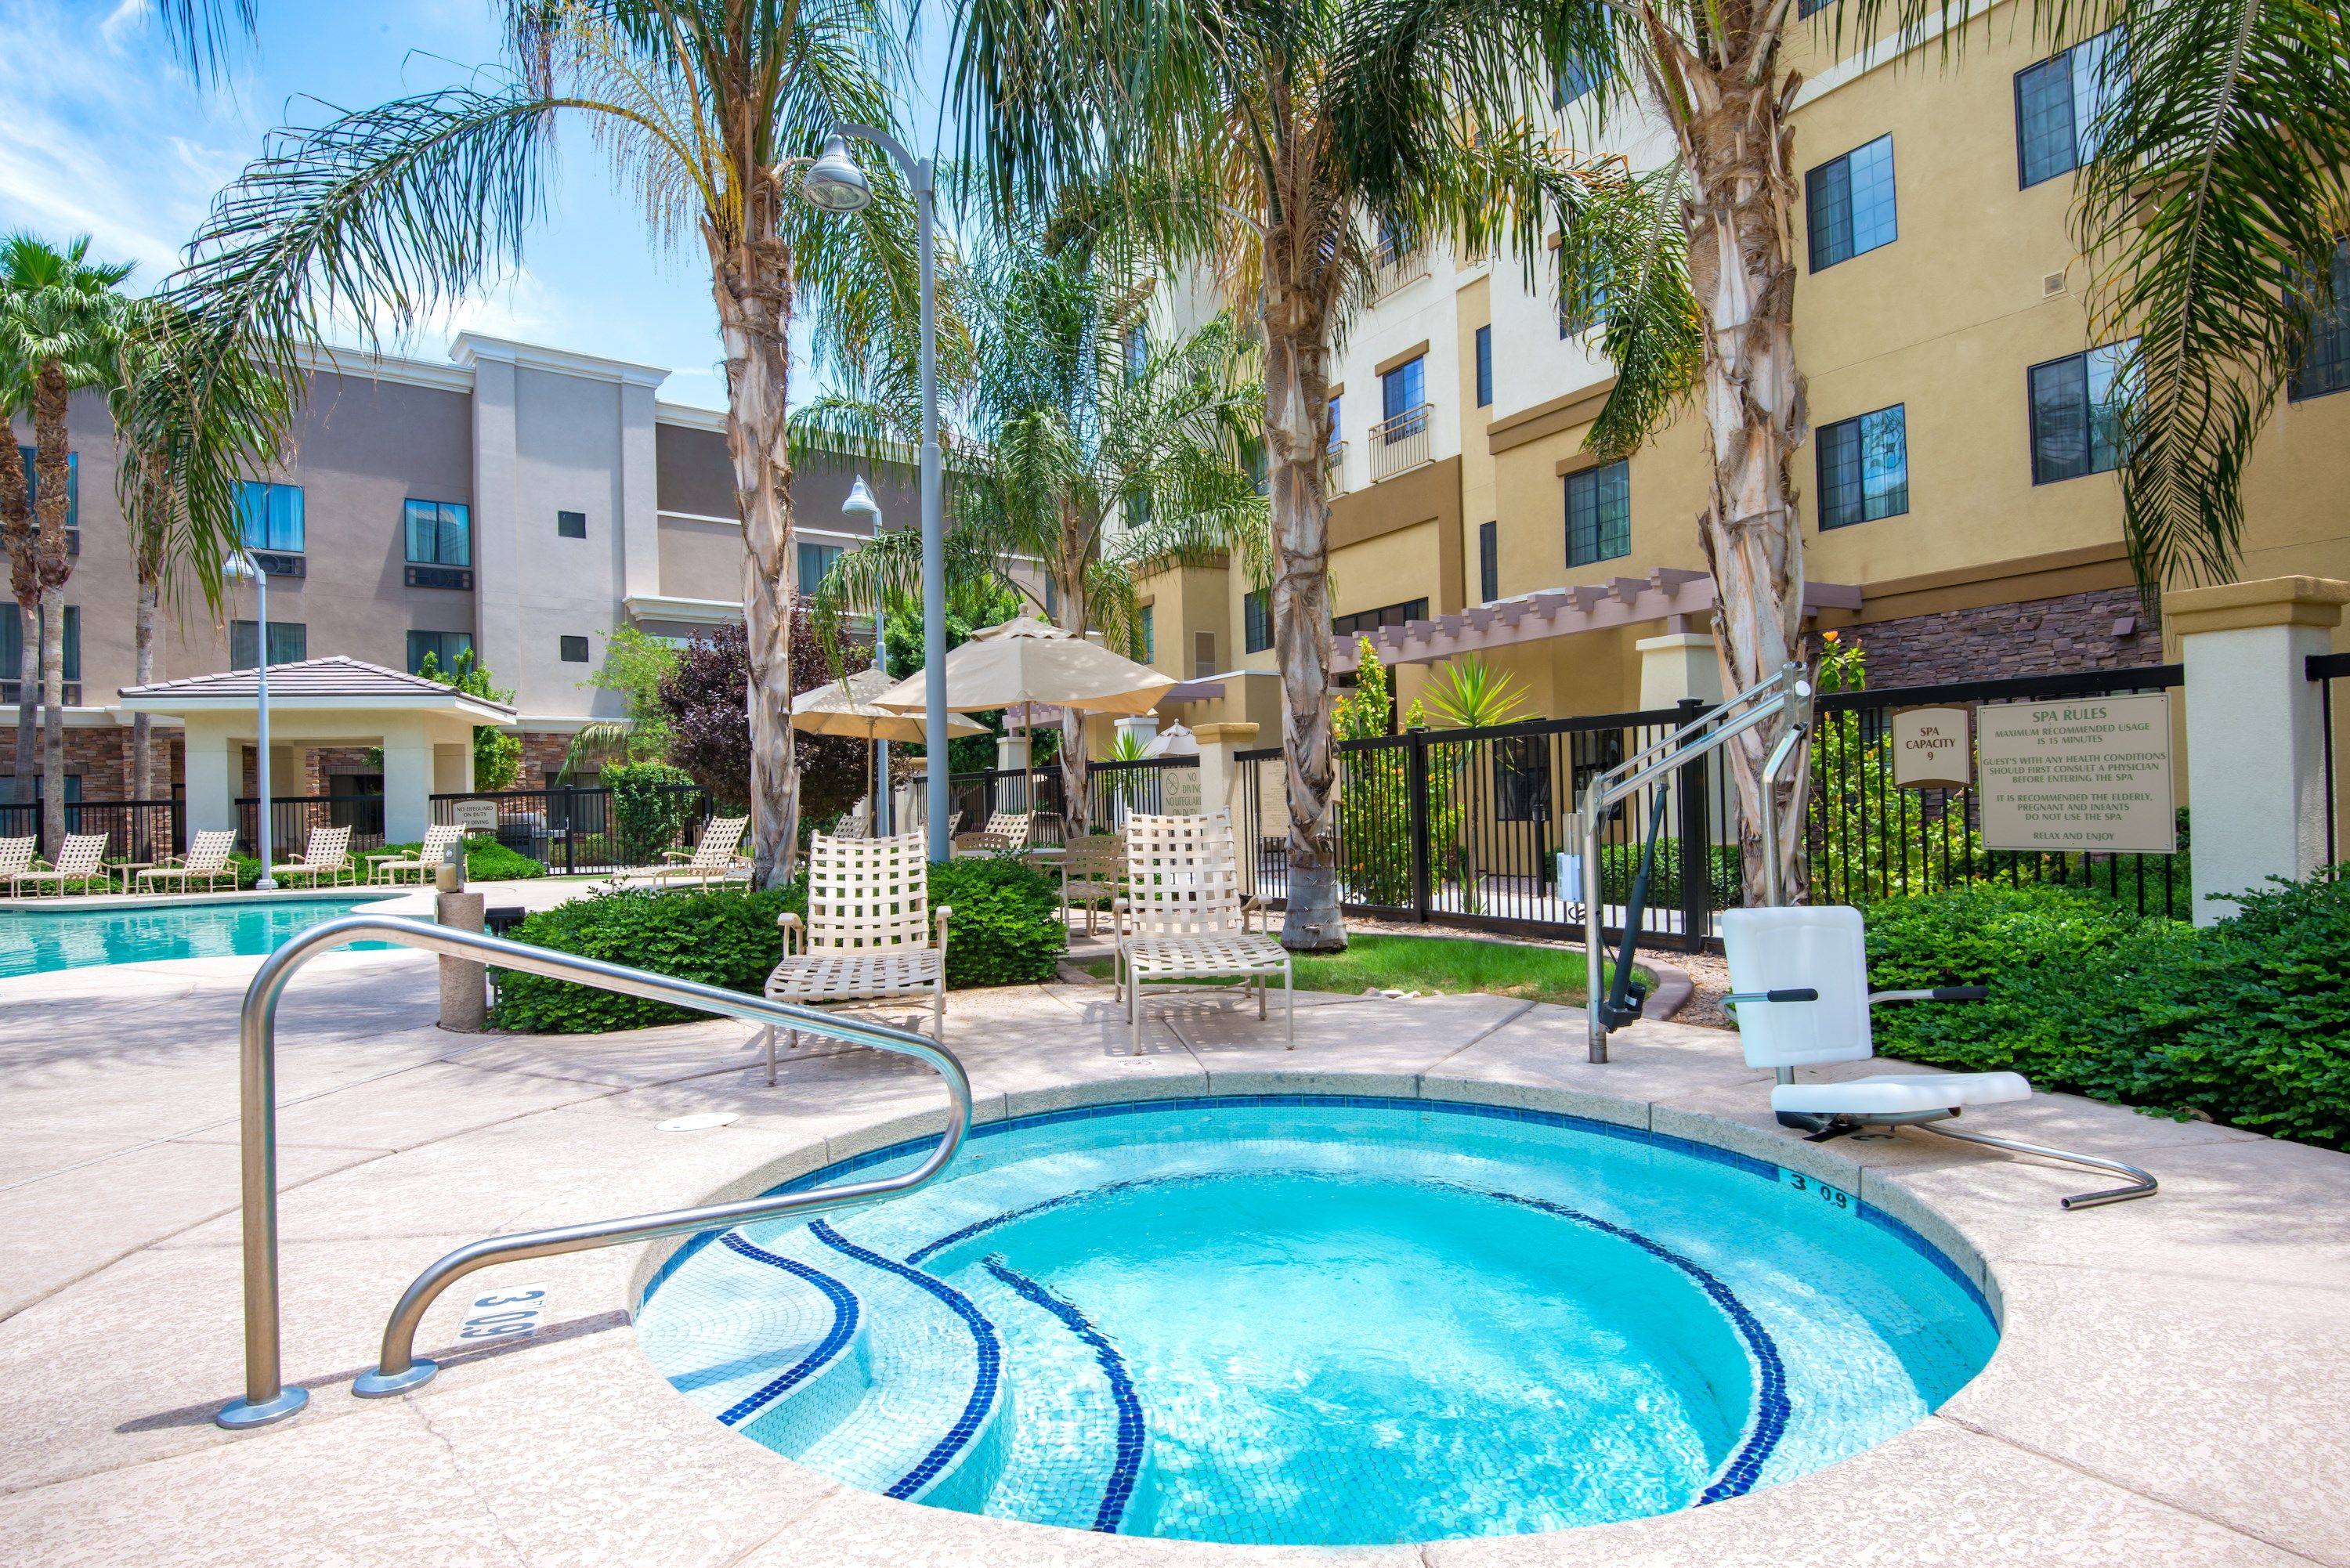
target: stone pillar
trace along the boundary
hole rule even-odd
[[[438,960],[440,992],[440,1028],[453,1032],[481,1032],[486,1021],[486,970],[483,963],[443,956]],[[484,894],[458,890],[435,893],[436,923],[478,933],[484,930],[485,920]]]
[[[413,718],[389,719],[383,739],[384,766],[384,830],[387,842],[403,843],[421,840],[431,821],[430,795],[432,789],[434,759],[433,745],[421,720]]]
[[[1648,710],[1670,708],[1685,699],[1694,698],[1711,707],[1723,701],[1720,661],[1712,637],[1705,633],[1669,632],[1638,640],[1634,644],[1641,661],[1640,709]]]
[[[2324,740],[2318,688],[2306,678],[2305,657],[2329,651],[2350,583],[2308,576],[2289,576],[2172,592],[2163,600],[2166,628],[2178,635],[2185,670],[2186,735],[2195,922],[2208,926],[2237,910],[2229,895],[2261,887],[2269,877],[2304,877],[2319,867],[2323,858]]]
[[[1260,726],[1245,722],[1202,722],[1191,731],[1199,745],[1200,808],[1204,814],[1229,808],[1241,840],[1247,844],[1256,829],[1246,821],[1247,803],[1242,783],[1242,766],[1233,760],[1236,752],[1255,747]]]

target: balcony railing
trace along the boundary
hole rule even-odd
[[[1329,446],[1326,455],[1326,497],[1335,498],[1347,493],[1347,456],[1348,442],[1339,441]]]
[[[1430,462],[1432,405],[1423,404],[1406,410],[1371,427],[1370,450],[1372,479],[1375,483]]]
[[[1428,275],[1430,270],[1426,251],[1398,252],[1393,245],[1383,242],[1375,250],[1373,257],[1373,300],[1383,299],[1408,285]]]

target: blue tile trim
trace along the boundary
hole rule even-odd
[[[946,1249],[987,1231],[1049,1210],[1109,1195],[1148,1188],[1191,1184],[1235,1179],[1230,1172],[1128,1179],[1076,1190],[977,1220],[930,1241],[907,1255],[906,1262],[919,1266]]]
[[[1109,1384],[1118,1413],[1117,1444],[1109,1479],[1092,1529],[1097,1532],[1117,1533],[1138,1480],[1145,1438],[1145,1423],[1139,1401],[1121,1354],[1073,1304],[1006,1265],[1000,1255],[990,1255],[982,1262],[990,1273],[1026,1300],[1055,1315],[1092,1349]]]
[[[1908,1224],[1877,1206],[1864,1199],[1856,1199],[1861,1218],[1901,1241],[1960,1287],[1996,1327],[1997,1317],[1984,1292],[1954,1260]]]
[[[825,1337],[806,1357],[718,1416],[721,1423],[733,1428],[802,1382],[837,1355],[849,1342],[858,1324],[859,1309],[856,1296],[839,1281],[805,1263],[759,1249],[736,1232],[724,1234],[722,1243],[743,1257],[785,1271],[814,1285],[828,1298],[835,1315]]]
[[[870,1267],[892,1273],[934,1296],[962,1320],[972,1334],[977,1354],[977,1367],[972,1392],[956,1422],[914,1469],[887,1489],[885,1496],[908,1500],[934,1480],[978,1433],[994,1402],[1000,1383],[1002,1356],[1000,1342],[993,1326],[962,1293],[932,1276],[852,1242],[821,1219],[810,1222],[809,1231],[824,1244]]]
[[[1462,1188],[1489,1198],[1552,1214],[1632,1243],[1686,1273],[1731,1320],[1755,1362],[1757,1379],[1754,1410],[1744,1442],[1698,1500],[1700,1506],[1740,1496],[1752,1490],[1762,1466],[1783,1435],[1790,1413],[1783,1363],[1769,1332],[1728,1286],[1700,1264],[1635,1231],[1551,1201],[1505,1192]]]

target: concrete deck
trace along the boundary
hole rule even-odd
[[[948,1039],[972,1069],[983,1116],[1086,1098],[1315,1086],[1544,1103],[1715,1138],[1806,1168],[1888,1205],[1987,1270],[2006,1332],[1990,1367],[1934,1418],[1868,1453],[1797,1481],[1694,1512],[1555,1534],[1345,1552],[1240,1548],[1088,1535],[889,1502],[801,1469],[700,1415],[652,1372],[635,1346],[629,1309],[658,1254],[642,1247],[576,1254],[475,1277],[549,1287],[551,1326],[533,1337],[457,1351],[458,1290],[432,1312],[420,1343],[446,1370],[417,1394],[377,1402],[349,1397],[399,1290],[443,1251],[493,1232],[667,1208],[871,1146],[944,1103],[925,1069],[866,1053],[803,1054],[770,1090],[738,1024],[693,1024],[589,1039],[448,1035],[434,1029],[432,961],[398,952],[328,955],[299,977],[282,1007],[282,1220],[287,1376],[315,1392],[298,1419],[243,1436],[215,1428],[211,1413],[240,1390],[234,1012],[252,960],[99,968],[0,982],[0,1556],[14,1563],[612,1563],[806,1565],[1251,1564],[1294,1559],[1453,1568],[1851,1563],[2350,1564],[2350,1158],[2201,1124],[2171,1124],[2059,1096],[1983,1116],[1986,1128],[2147,1164],[2165,1183],[2157,1199],[2068,1215],[2054,1199],[2095,1183],[2080,1173],[1918,1136],[1815,1148],[1769,1126],[1764,1084],[1721,1033],[1649,1022],[1618,1036],[1616,1063],[1587,1064],[1577,1012],[1472,996],[1398,1002],[1300,994],[1297,1051],[1222,998],[1156,1002],[1139,1062],[1106,991],[1072,985],[955,994]],[[722,1129],[663,1134],[660,1121],[710,1109],[741,1113]]]

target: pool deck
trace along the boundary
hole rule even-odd
[[[1919,1428],[1829,1469],[1709,1509],[1555,1534],[1344,1551],[1227,1547],[1087,1534],[935,1511],[858,1491],[795,1466],[702,1416],[646,1365],[629,1324],[635,1290],[659,1255],[636,1246],[537,1261],[475,1277],[549,1289],[549,1327],[459,1355],[421,1392],[378,1402],[350,1397],[400,1289],[442,1251],[491,1233],[663,1209],[870,1147],[937,1117],[944,1097],[925,1068],[865,1052],[803,1053],[771,1090],[736,1023],[690,1024],[599,1037],[453,1036],[435,1029],[433,961],[407,952],[322,957],[295,981],[281,1008],[281,1179],[286,1376],[314,1391],[300,1417],[245,1435],[214,1428],[212,1411],[240,1390],[235,1013],[250,959],[78,970],[0,982],[0,1541],[9,1563],[760,1564],[760,1568],[1244,1565],[1303,1560],[1451,1568],[1896,1563],[2103,1565],[2350,1563],[2350,1157],[2054,1096],[1981,1116],[1984,1129],[2148,1165],[2164,1183],[2154,1199],[2066,1214],[2055,1199],[2097,1183],[2080,1172],[1918,1136],[1811,1147],[1769,1125],[1765,1075],[1745,1069],[1729,1034],[1650,1021],[1617,1036],[1612,1064],[1588,1064],[1577,1011],[1474,996],[1399,1002],[1300,994],[1297,1050],[1224,998],[1154,1002],[1139,1062],[1107,990],[1071,984],[954,994],[948,1039],[972,1072],[982,1116],[1088,1100],[1271,1090],[1420,1094],[1571,1108],[1758,1150],[1964,1236],[2006,1313],[2004,1339],[1986,1372]],[[432,1355],[453,1345],[462,1286],[429,1314],[420,1345]],[[663,1134],[657,1123],[706,1110],[740,1113],[719,1129]]]

